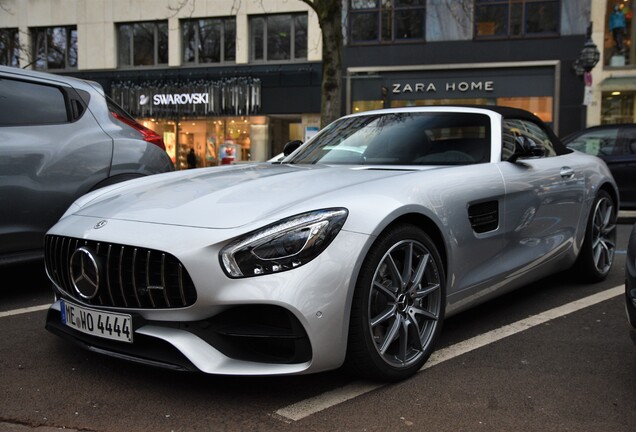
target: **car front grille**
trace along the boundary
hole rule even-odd
[[[51,235],[45,237],[45,264],[49,276],[58,287],[67,295],[78,301],[89,305],[152,309],[177,308],[191,306],[196,300],[196,291],[189,275],[180,261],[175,257],[164,252],[145,248]],[[78,279],[85,275],[96,288],[87,294],[80,289]],[[79,259],[76,252],[81,249],[82,254],[90,257],[89,264],[77,264]],[[74,264],[76,271],[70,270]]]

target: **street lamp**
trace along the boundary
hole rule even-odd
[[[587,39],[579,55],[579,59],[576,59],[573,66],[576,74],[580,76],[590,72],[597,64],[600,58],[600,52],[592,39],[592,23],[590,23],[587,30]]]
[[[597,64],[600,58],[600,52],[592,39],[592,23],[590,22],[587,31],[587,38],[581,51],[578,59],[576,59],[573,65],[576,75],[584,77],[585,88],[583,104],[587,106],[591,104],[592,100],[592,76],[591,71]]]

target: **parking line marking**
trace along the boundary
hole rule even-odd
[[[549,321],[572,313],[620,295],[624,292],[624,284],[615,287],[552,309],[466,340],[445,348],[435,351],[419,372],[469,352]],[[345,386],[287,406],[275,411],[275,417],[288,423],[302,419],[316,413],[384,386],[387,383],[374,383],[359,381]]]
[[[42,305],[24,308],[11,310],[3,312],[0,312],[0,318],[28,313],[38,311],[45,310],[49,308],[51,304],[44,304],[46,305]]]

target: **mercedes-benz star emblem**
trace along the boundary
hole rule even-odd
[[[72,253],[70,260],[70,273],[73,285],[76,291],[80,297],[86,300],[90,300],[96,296],[99,288],[99,266],[97,260],[89,249],[85,247],[80,247]]]
[[[101,220],[92,228],[97,229],[99,229],[103,227],[107,224],[107,220]]]

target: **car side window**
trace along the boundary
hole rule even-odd
[[[33,125],[56,124],[69,122],[69,116],[65,94],[59,87],[31,82],[4,78],[0,78],[0,122],[0,126],[22,126]]]
[[[625,150],[625,154],[636,154],[636,127],[629,127],[624,129],[624,135],[627,148]]]
[[[551,157],[557,154],[554,145],[546,131],[541,127],[531,121],[523,119],[504,119],[502,135],[502,160],[508,160],[510,156],[514,153],[516,148],[515,141],[516,137],[526,137],[544,148],[546,154],[542,157]]]
[[[568,144],[568,147],[594,156],[610,156],[622,153],[618,143],[618,128],[614,128],[608,129],[591,130],[583,134],[576,138]]]

